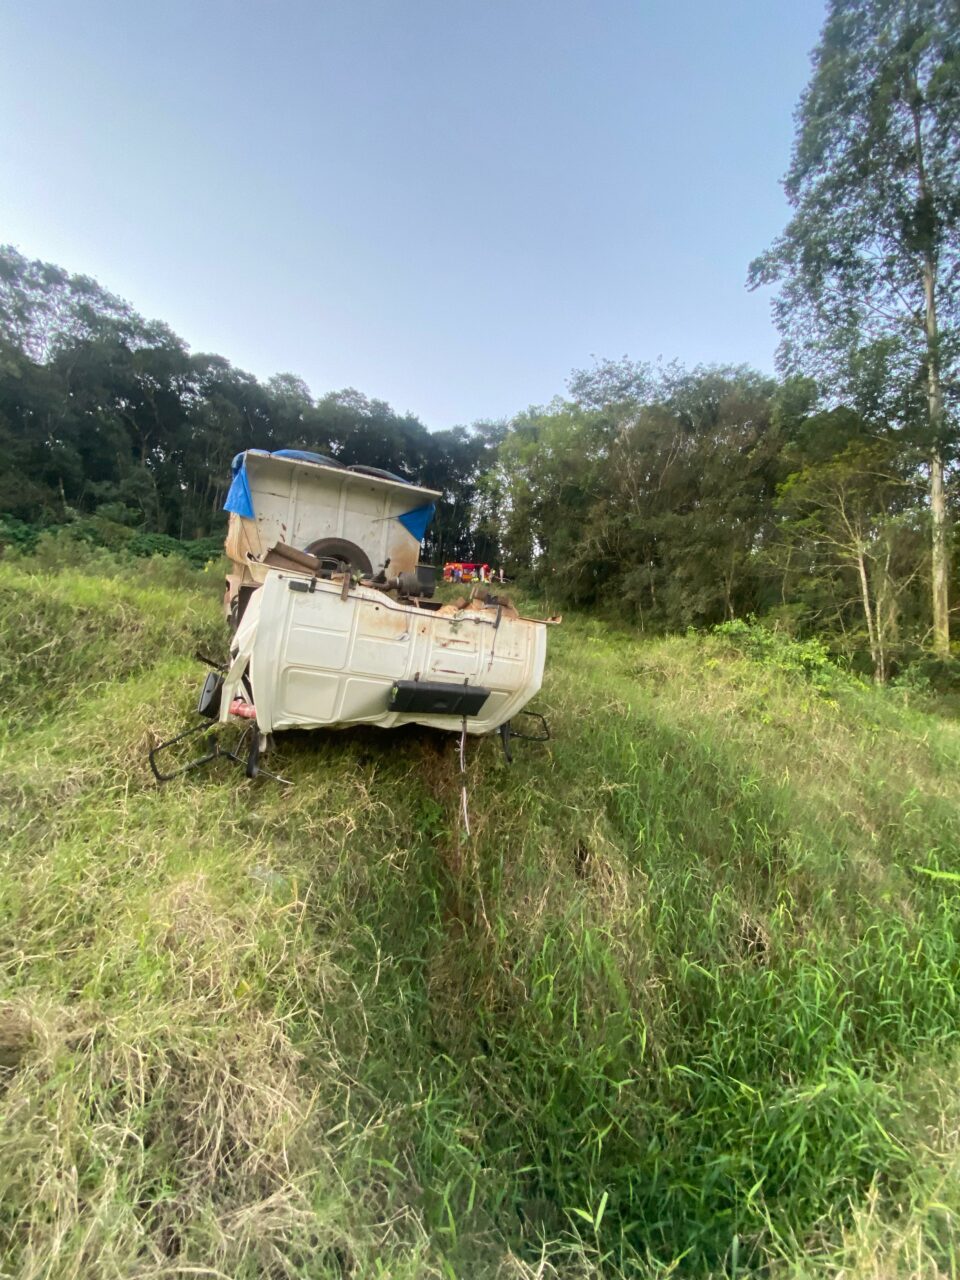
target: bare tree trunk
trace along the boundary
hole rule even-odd
[[[725,615],[726,620],[731,620],[735,617],[732,602],[732,589],[734,576],[735,550],[731,551],[729,570],[724,577],[724,593]]]
[[[899,638],[899,609],[896,589],[891,571],[891,564],[893,552],[889,527],[884,534],[885,547],[883,557],[878,559],[876,572],[877,582],[874,611],[879,644],[884,671],[884,679],[888,678],[890,671],[890,651],[896,651]]]
[[[950,636],[949,627],[949,548],[947,514],[944,487],[944,466],[942,452],[944,416],[938,345],[938,326],[934,285],[934,265],[929,256],[924,265],[925,325],[928,356],[928,409],[932,443],[930,470],[930,501],[932,530],[931,571],[934,651],[943,658],[949,655]]]
[[[933,639],[935,652],[942,657],[949,656],[950,651],[948,578],[949,566],[948,534],[943,475],[943,460],[938,448],[931,457],[930,494],[932,525],[932,551],[931,558],[933,613]]]
[[[869,647],[874,670],[874,680],[881,684],[885,678],[885,668],[883,650],[879,639],[877,623],[874,616],[865,561],[862,548],[857,547],[856,561],[861,588],[861,594],[868,634]]]
[[[788,547],[787,552],[787,558],[783,570],[781,581],[781,602],[785,607],[787,603],[787,580],[791,565],[792,553],[792,547]]]
[[[928,412],[931,441],[930,496],[932,534],[931,547],[931,577],[934,651],[941,657],[949,656],[949,576],[950,560],[942,449],[944,418],[939,352],[939,338],[936,298],[937,263],[934,253],[928,248],[924,255],[923,270],[928,386]],[[925,166],[920,115],[920,97],[915,77],[912,84],[913,96],[911,110],[913,125],[919,194],[924,201],[930,200]]]

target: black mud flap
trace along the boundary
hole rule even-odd
[[[491,691],[485,687],[438,681],[397,681],[392,688],[388,705],[388,710],[409,713],[450,715],[462,718],[478,715]]]

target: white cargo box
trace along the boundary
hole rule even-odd
[[[334,540],[359,548],[368,563],[354,563],[354,568],[376,573],[389,561],[390,574],[415,571],[419,559],[421,540],[441,494],[368,469],[350,469],[303,459],[311,457],[292,451],[277,453],[249,450],[235,460],[234,481],[227,503],[230,517],[225,551],[246,581],[262,582],[266,573],[261,559],[278,543],[311,553]]]

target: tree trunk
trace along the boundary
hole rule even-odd
[[[856,553],[856,562],[861,588],[861,595],[867,629],[870,652],[874,670],[874,680],[878,683],[883,683],[885,676],[884,656],[872,607],[868,576],[862,547],[858,547]]]
[[[936,303],[937,262],[934,252],[928,247],[923,258],[923,283],[925,306],[925,334],[927,351],[928,411],[931,445],[930,482],[931,532],[931,577],[934,651],[941,657],[949,657],[949,580],[950,556],[944,482],[943,442],[944,414],[940,368],[938,323]],[[920,94],[914,77],[912,84],[912,112],[919,196],[926,203],[930,198],[925,168],[920,115]]]
[[[891,564],[893,553],[891,531],[888,527],[884,532],[883,539],[884,545],[882,557],[878,557],[876,569],[877,586],[875,592],[875,620],[884,668],[884,679],[889,675],[891,649],[895,651],[899,638],[899,614],[898,595],[891,570]]]
[[[931,569],[934,650],[941,657],[949,656],[949,536],[944,485],[944,465],[942,451],[944,416],[938,345],[938,327],[935,292],[935,265],[929,256],[924,264],[925,327],[928,361],[928,410],[932,447],[930,467],[930,501],[932,530]]]
[[[935,652],[942,657],[948,657],[950,652],[948,575],[949,571],[949,554],[947,521],[943,474],[943,459],[938,447],[931,458],[930,477],[930,495],[932,526],[931,566],[933,614],[933,643]]]
[[[724,594],[725,620],[731,620],[735,617],[732,602],[732,591],[735,569],[735,549],[731,553],[729,570],[724,577]]]

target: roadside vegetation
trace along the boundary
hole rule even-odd
[[[5,722],[0,750],[3,1003],[0,1007],[0,1271],[13,1277],[212,1276],[872,1276],[954,1274],[957,1227],[960,1019],[960,724],[942,715],[928,689],[876,689],[834,667],[820,648],[741,622],[707,635],[648,640],[580,615],[554,630],[541,706],[555,734],[548,746],[520,748],[509,769],[492,739],[469,750],[471,839],[461,832],[453,740],[427,731],[288,734],[275,760],[294,788],[246,779],[228,763],[158,789],[146,768],[146,745],[187,720],[202,673],[191,650],[223,648],[216,566],[201,574],[146,560],[135,580],[101,551],[70,565],[9,557],[0,564]]]

